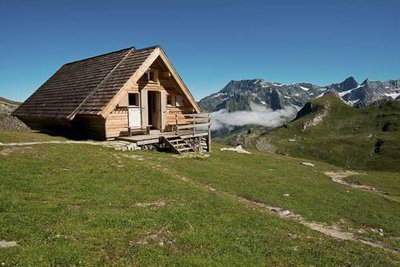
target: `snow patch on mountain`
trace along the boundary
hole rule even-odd
[[[226,95],[226,93],[221,93],[223,92],[219,93],[218,93],[212,96],[213,97],[215,98]]]
[[[361,99],[356,99],[354,100],[344,101],[345,103],[351,106],[353,106],[359,102],[360,100]]]
[[[400,92],[398,90],[397,92],[385,93],[384,95],[393,98],[391,99],[395,99],[400,96]]]
[[[359,85],[356,87],[351,89],[338,93],[340,97],[342,97],[361,87],[363,87]]]

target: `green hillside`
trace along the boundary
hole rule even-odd
[[[0,96],[0,103],[3,102],[8,104],[17,106],[21,104],[21,102],[19,102],[11,100],[8,99]]]
[[[11,114],[21,103],[14,101],[1,97],[0,98],[0,132],[1,130],[14,131],[29,131],[29,128],[21,121],[17,118],[11,115]]]
[[[400,101],[387,101],[379,102],[371,106],[359,108],[354,108],[344,104],[336,95],[328,95],[315,100],[307,104],[299,113],[300,117],[285,126],[268,133],[261,135],[260,139],[273,144],[278,153],[324,161],[347,168],[373,170],[400,171]]]
[[[194,154],[179,156],[167,153],[139,151],[123,152],[106,147],[83,144],[56,144],[52,143],[21,146],[0,144],[0,264],[6,266],[97,266],[101,265],[138,266],[284,266],[292,265],[333,266],[355,265],[398,266],[400,259],[398,250],[400,231],[399,210],[400,182],[398,173],[372,172],[367,171],[359,175],[353,174],[349,179],[371,185],[386,193],[367,192],[334,182],[324,172],[338,172],[338,167],[310,160],[315,166],[303,165],[304,160],[281,155],[251,150],[252,154],[240,154],[228,151],[220,151],[221,146],[215,143],[212,155]],[[48,141],[55,139],[42,134],[0,132],[0,142]],[[6,247],[3,241],[16,242],[18,246]]]

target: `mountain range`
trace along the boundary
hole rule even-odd
[[[339,83],[335,83],[327,86],[322,86],[309,83],[304,83],[284,84],[266,81],[262,79],[243,80],[237,81],[232,80],[221,90],[200,100],[199,103],[203,111],[210,112],[221,110],[225,110],[229,112],[233,112],[241,110],[252,110],[252,103],[275,111],[287,106],[296,106],[299,110],[306,102],[320,97],[325,94],[333,92],[337,93],[344,102],[352,106],[365,106],[382,99],[395,99],[400,100],[400,80],[376,81],[370,81],[366,78],[362,83],[358,83],[352,76]]]

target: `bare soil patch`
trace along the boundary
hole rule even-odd
[[[139,207],[146,207],[144,208],[151,207],[162,207],[167,205],[167,202],[163,200],[157,200],[159,201],[145,202],[139,202],[134,204],[134,206]]]
[[[171,245],[175,242],[175,239],[170,235],[172,235],[170,231],[168,230],[159,230],[161,231],[154,232],[150,232],[142,237],[136,240],[129,241],[129,245],[133,246],[142,245],[150,245],[155,244],[160,246]]]
[[[1,240],[0,243],[0,248],[6,248],[19,246],[18,245],[16,241],[11,241]]]
[[[3,156],[9,156],[15,153],[23,153],[31,151],[33,148],[29,146],[25,146],[27,147],[6,147],[0,150],[0,155]],[[0,146],[1,148],[1,143]]]

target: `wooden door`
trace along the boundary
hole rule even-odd
[[[159,91],[148,91],[148,95],[147,104],[148,115],[147,120],[148,120],[148,124],[152,126],[153,130],[154,129],[162,130],[161,119],[161,95]]]
[[[159,91],[155,92],[154,93],[154,124],[157,129],[161,130],[161,96]]]
[[[129,107],[128,110],[128,126],[131,128],[140,128],[141,126],[141,110],[138,106],[137,108]]]

